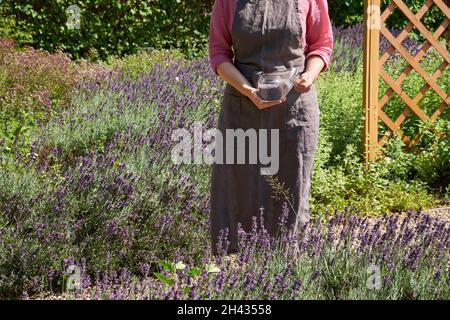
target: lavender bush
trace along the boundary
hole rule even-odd
[[[350,27],[337,26],[333,26],[333,34],[335,39],[330,68],[337,72],[344,71],[350,71],[355,72],[361,69],[362,63],[363,50],[364,30],[364,23],[358,23]],[[402,44],[413,56],[418,52],[420,45],[414,38],[407,36]],[[380,53],[384,53],[391,46],[387,39],[382,34],[380,37]],[[394,64],[400,57],[397,51],[388,61]],[[390,31],[396,38],[401,31],[401,30],[394,29]]]
[[[95,82],[88,84],[74,99],[70,108],[44,128],[40,137],[34,143],[28,159],[17,160],[12,163],[5,160],[5,167],[21,166],[3,172],[0,178],[1,210],[0,271],[5,278],[0,281],[2,291],[15,292],[31,285],[34,275],[43,279],[33,279],[44,286],[56,285],[51,280],[61,278],[63,270],[62,261],[70,257],[84,258],[90,270],[109,270],[124,267],[137,270],[140,263],[154,261],[156,257],[160,259],[195,258],[205,254],[208,243],[207,194],[199,180],[206,180],[208,172],[204,167],[190,168],[174,165],[170,160],[171,134],[174,129],[181,127],[189,128],[192,121],[197,118],[207,119],[207,125],[211,126],[215,119],[214,102],[218,100],[216,78],[211,77],[207,64],[203,60],[183,68],[175,65],[167,69],[159,65],[136,79],[123,75],[114,75],[101,85]],[[192,98],[186,101],[186,95]]]
[[[406,214],[387,216],[377,220],[357,217],[347,209],[339,213],[337,209],[326,224],[313,223],[303,228],[299,234],[291,234],[284,228],[283,213],[279,220],[280,232],[276,239],[269,236],[261,219],[255,215],[252,228],[249,232],[239,231],[239,252],[233,256],[219,256],[212,264],[208,257],[202,258],[199,265],[187,265],[182,262],[174,263],[161,261],[157,272],[151,276],[148,265],[142,267],[143,278],[137,278],[127,269],[111,272],[98,273],[95,277],[96,287],[91,287],[92,278],[83,272],[83,289],[60,298],[91,299],[286,299],[448,299],[450,295],[450,272],[449,263],[450,226],[419,211],[410,210]],[[226,233],[222,239],[226,250]],[[81,264],[81,269],[85,271],[85,265]]]

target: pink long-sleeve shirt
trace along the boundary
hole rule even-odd
[[[302,40],[306,59],[314,55],[318,56],[323,60],[325,65],[322,71],[325,71],[328,66],[333,46],[333,37],[331,23],[329,18],[327,0],[298,0],[299,15],[303,33]],[[217,66],[221,63],[227,61],[232,63],[234,56],[232,48],[231,30],[235,14],[236,8],[237,0],[215,0],[210,21],[209,42],[209,61],[211,69],[217,74]]]

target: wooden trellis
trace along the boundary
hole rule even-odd
[[[365,110],[364,137],[365,155],[366,162],[376,158],[379,148],[383,146],[392,134],[400,130],[400,126],[411,111],[422,121],[435,121],[439,116],[450,104],[450,95],[437,84],[436,80],[450,63],[450,54],[446,47],[439,42],[439,38],[449,32],[450,18],[450,8],[443,0],[424,0],[423,6],[414,14],[405,4],[402,0],[393,0],[381,14],[380,0],[365,0],[365,26],[364,49],[364,95],[363,99]],[[397,8],[408,18],[409,22],[401,33],[396,38],[385,26],[384,24],[389,15]],[[444,20],[436,30],[432,33],[422,24],[421,19],[434,4],[444,13]],[[390,75],[384,70],[383,65],[396,51],[409,63],[395,80]],[[414,69],[426,82],[414,97],[410,97],[401,87],[401,83]],[[430,75],[422,68],[420,61],[432,46],[443,57],[443,61],[434,73]],[[418,103],[429,89],[433,89],[443,102],[438,107],[430,117],[419,107]],[[402,42],[414,27],[423,35],[425,41],[414,56],[402,46]],[[393,120],[382,109],[394,93],[407,105],[397,119]],[[390,43],[389,49],[380,56],[379,50],[380,44],[380,32]],[[379,76],[383,79],[390,88],[379,99]],[[380,119],[387,126],[388,130],[379,140],[378,131],[378,123]],[[404,135],[403,139],[409,147],[417,143],[417,137],[411,137]]]

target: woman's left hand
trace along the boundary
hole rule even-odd
[[[297,92],[303,93],[309,91],[315,80],[315,79],[314,75],[310,72],[306,71],[307,72],[302,73],[295,81],[294,87]]]

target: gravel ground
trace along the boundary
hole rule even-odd
[[[450,224],[450,206],[446,206],[448,207],[439,207],[427,210],[424,210],[424,214],[425,213],[429,214],[432,218],[436,218],[440,219],[445,222]]]

